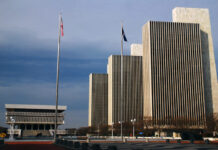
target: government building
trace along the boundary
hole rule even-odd
[[[204,90],[203,73],[202,54],[201,43],[200,28],[199,24],[191,23],[163,22],[150,21],[143,26],[143,72],[144,86],[143,90],[144,94],[144,117],[153,119],[153,125],[171,126],[183,123],[186,125],[200,127],[204,128],[206,121],[205,103]]]
[[[120,121],[129,122],[132,120],[130,119],[142,120],[143,118],[143,107],[142,74],[142,57],[140,56],[123,56],[123,100],[121,103],[121,75],[120,73],[121,67],[120,61],[121,63],[121,56],[117,55],[111,55],[108,59],[108,93],[108,124],[110,125],[113,123],[117,123]],[[121,117],[122,114],[122,119]]]
[[[55,119],[56,115],[55,114],[56,106],[52,105],[35,105],[15,104],[5,104],[6,114],[6,122],[9,126],[13,124],[14,128],[14,134],[16,135],[25,137],[26,136],[53,136],[54,132],[55,124]],[[64,111],[68,108],[65,106],[58,106],[58,118],[57,125],[59,126],[64,124]],[[60,130],[56,133],[61,134],[66,134],[64,133],[65,131],[64,130]],[[11,129],[9,129],[8,132],[11,133]]]
[[[202,56],[203,70],[204,90],[205,98],[206,112],[207,116],[214,115],[212,116],[218,117],[218,84],[216,66],[214,52],[212,35],[210,19],[209,11],[208,9],[194,8],[185,8],[179,7],[173,9],[172,14],[173,22],[192,23],[194,23],[199,24],[201,41]]]
[[[129,122],[134,118],[138,121],[149,122],[150,127],[156,127],[170,129],[177,127],[187,127],[193,129],[203,129],[207,128],[207,121],[212,117],[218,117],[218,85],[216,68],[211,29],[209,12],[208,9],[192,8],[183,8],[179,7],[172,10],[173,22],[155,21],[148,21],[142,28],[142,44],[131,44],[131,55],[127,56],[123,56],[123,99],[121,103],[121,55],[112,55],[108,58],[107,73],[104,80],[107,81],[108,88],[103,88],[94,87],[101,90],[90,90],[90,95],[99,94],[101,98],[89,97],[89,103],[92,103],[89,108],[93,113],[94,109],[98,110],[105,109],[107,103],[108,110],[105,114],[108,119],[107,124],[111,125],[120,121]],[[99,81],[96,86],[102,87],[106,82]],[[89,119],[95,118],[97,115],[89,115]],[[93,106],[97,101],[99,105]],[[108,103],[104,102],[107,99]],[[104,93],[108,95],[105,97]]]
[[[91,126],[96,126],[96,127],[102,124],[108,124],[108,75],[106,74],[90,74],[89,79],[89,116],[88,125]]]

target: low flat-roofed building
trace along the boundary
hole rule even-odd
[[[49,136],[53,134],[55,126],[55,116],[56,118],[55,112],[56,106],[54,105],[36,105],[16,104],[5,104],[6,114],[6,123],[10,125],[13,123],[15,127],[15,134],[17,134],[20,136],[35,136],[40,135],[45,136]],[[57,125],[63,125],[64,123],[64,114],[63,112],[68,108],[65,106],[58,106],[58,118]],[[13,118],[14,124],[12,121]]]

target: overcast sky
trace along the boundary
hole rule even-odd
[[[120,22],[124,22],[124,28],[128,41],[124,46],[124,54],[130,54],[130,43],[141,43],[141,31],[142,27],[148,20],[163,21],[172,21],[172,9],[175,7],[184,7],[205,8],[209,8],[211,22],[215,56],[217,67],[218,68],[218,0],[70,0],[0,0],[0,103],[0,126],[5,126],[4,121],[4,104],[44,104],[55,105],[56,64],[57,50],[58,26],[58,14],[62,11],[64,26],[64,36],[61,40],[60,75],[59,103],[62,105],[67,105],[68,109],[66,113],[65,127],[74,127],[87,126],[88,122],[88,95],[89,73],[106,73],[107,57],[112,54],[120,54]]]

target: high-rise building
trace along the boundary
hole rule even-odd
[[[202,53],[201,44],[201,33],[199,24],[191,23],[161,22],[150,21],[143,26],[143,82],[144,104],[144,117],[150,117],[153,121],[154,125],[161,125],[166,126],[171,125],[175,125],[182,122],[193,127],[204,127],[206,118],[204,90],[203,73]]]
[[[107,124],[108,120],[108,75],[106,74],[90,74],[89,79],[89,118],[88,125],[91,126],[97,126],[101,124]]]
[[[218,116],[218,85],[211,30],[209,14],[208,9],[190,8],[175,8],[173,11],[173,22],[166,22],[150,21],[143,26],[142,35],[142,44],[131,44],[131,56],[123,56],[123,99],[121,103],[121,56],[113,55],[109,57],[107,67],[108,94],[105,91],[106,89],[101,88],[97,90],[90,91],[91,94],[99,92],[102,98],[103,90],[108,97],[108,109],[107,114],[108,120],[108,124],[116,123],[120,121],[128,122],[135,117],[137,121],[142,120],[149,120],[154,125],[170,128],[179,124],[189,126],[192,128],[205,128],[208,115],[215,114]],[[93,105],[90,99],[89,106],[89,118],[93,118],[93,111],[98,109],[97,105]],[[97,81],[102,84],[100,80],[96,78]],[[94,84],[90,82],[91,87]],[[98,106],[105,107],[103,105]],[[101,116],[99,119],[102,120]]]
[[[131,50],[131,56],[143,56],[142,44],[131,44],[130,48]]]
[[[203,61],[204,84],[205,95],[206,107],[206,111],[208,115],[213,114],[214,114],[218,115],[218,84],[216,68],[214,53],[212,36],[211,29],[209,11],[208,9],[192,8],[187,8],[177,7],[173,9],[173,21],[176,22],[192,23],[196,23],[200,24],[201,40],[202,55]]]
[[[142,80],[142,57],[140,56],[123,56],[123,99],[121,103],[121,56],[115,55],[111,55],[108,60],[108,124],[110,125],[113,123],[118,123],[121,119],[121,112],[122,110],[122,121],[126,122],[130,122],[130,120],[134,118],[138,121],[143,119],[143,101]],[[121,105],[122,103],[122,107],[121,109]]]

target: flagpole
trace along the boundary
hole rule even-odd
[[[122,126],[123,120],[122,116],[123,118],[122,114],[122,110],[123,96],[123,33],[122,32],[123,28],[123,24],[121,22],[121,103],[120,101],[121,107],[120,105],[121,109],[120,107],[121,111],[121,117],[120,115],[121,122],[120,120],[121,126],[121,137],[123,141],[123,131]]]
[[[55,128],[54,137],[54,141],[56,141],[57,131],[57,125],[58,119],[57,115],[58,111],[58,94],[59,80],[59,61],[60,57],[59,59],[60,55],[60,35],[61,29],[60,25],[61,21],[61,13],[59,16],[59,25],[58,40],[58,45],[57,60],[57,71],[56,86],[56,102],[55,117]]]

